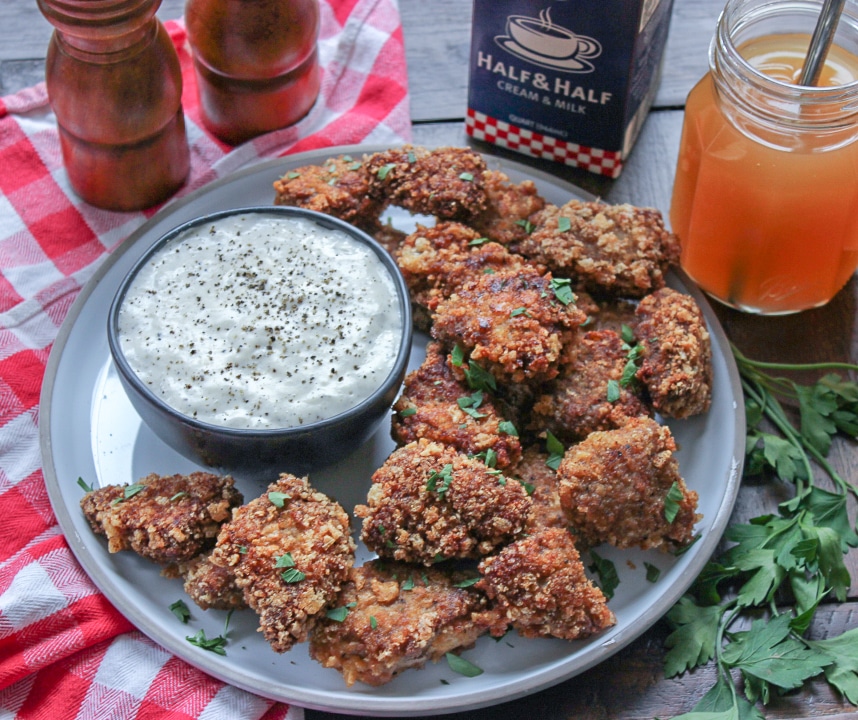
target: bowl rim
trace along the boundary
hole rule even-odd
[[[312,210],[293,206],[264,206],[254,205],[213,212],[189,220],[167,231],[155,240],[138,259],[122,279],[112,300],[107,316],[107,338],[111,357],[122,380],[128,383],[151,404],[157,407],[172,419],[184,424],[197,431],[237,439],[271,439],[305,435],[338,425],[360,415],[381,396],[399,386],[409,360],[413,334],[413,324],[409,290],[400,270],[392,256],[377,240],[361,229],[341,219]],[[278,215],[288,218],[303,218],[329,229],[340,230],[372,249],[391,277],[399,304],[401,327],[396,359],[387,376],[372,392],[355,405],[330,417],[303,425],[283,427],[253,428],[240,428],[202,421],[187,415],[170,405],[146,386],[126,358],[119,340],[119,312],[126,295],[138,274],[161,249],[195,227],[241,214]]]

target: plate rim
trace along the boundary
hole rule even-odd
[[[599,664],[646,632],[686,591],[715,550],[726,528],[738,495],[744,458],[745,413],[741,393],[737,399],[735,390],[741,388],[737,366],[731,353],[722,353],[730,383],[736,427],[731,468],[723,496],[706,537],[700,537],[695,555],[697,567],[686,582],[675,583],[638,617],[632,633],[618,627],[610,642],[595,645],[585,660],[568,669],[561,663],[519,683],[508,693],[495,693],[489,688],[467,694],[466,704],[448,704],[452,698],[427,697],[423,700],[359,694],[334,693],[334,697],[342,697],[344,703],[326,704],[319,696],[319,692],[300,689],[286,697],[272,682],[255,683],[234,676],[204,654],[189,653],[171,637],[159,632],[157,625],[132,603],[125,602],[100,564],[87,550],[86,542],[75,529],[69,508],[63,499],[54,454],[54,444],[51,432],[55,383],[64,352],[87,301],[113,266],[148,234],[150,228],[199,198],[223,186],[241,182],[244,178],[278,168],[321,162],[332,155],[370,153],[395,147],[396,144],[336,146],[259,161],[215,180],[161,208],[131,233],[107,256],[82,288],[63,321],[52,346],[42,383],[39,405],[39,434],[43,476],[52,508],[71,551],[91,580],[110,601],[136,628],[159,646],[206,673],[226,683],[268,698],[302,707],[346,714],[385,717],[445,714],[473,710],[512,701],[565,681]],[[679,268],[672,268],[688,294],[695,298],[706,318],[708,329],[719,349],[729,348],[729,341],[708,300]],[[488,160],[495,160],[533,179],[569,190],[571,195],[585,199],[596,199],[590,193],[558,177],[515,161],[480,153]]]

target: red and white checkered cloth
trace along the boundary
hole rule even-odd
[[[76,294],[111,250],[155,212],[117,213],[99,210],[81,202],[71,191],[62,164],[56,125],[43,84],[0,100],[0,519],[0,718],[86,719],[167,718],[298,720],[304,711],[252,695],[209,677],[165,651],[140,633],[103,597],[74,559],[54,518],[43,481],[38,432],[40,387],[51,346]],[[397,144],[410,140],[409,102],[402,32],[396,0],[321,0],[322,19],[319,49],[323,75],[320,99],[308,116],[293,127],[273,132],[233,149],[209,136],[200,123],[190,54],[181,20],[165,24],[180,54],[184,80],[183,102],[192,157],[190,180],[178,195],[183,195],[256,160],[288,153],[354,143]]]

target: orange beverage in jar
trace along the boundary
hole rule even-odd
[[[785,314],[825,304],[848,280],[858,265],[858,54],[837,44],[830,49],[821,78],[814,88],[797,85],[811,36],[807,33],[777,32],[736,40],[722,26],[731,20],[731,0],[722,16],[710,56],[711,71],[695,86],[688,98],[670,214],[672,228],[682,241],[681,266],[709,295],[735,308],[762,314]],[[764,31],[765,25],[758,20],[756,31]],[[745,11],[752,3],[740,3]],[[807,18],[812,31],[814,17]]]

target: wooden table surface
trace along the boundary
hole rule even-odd
[[[594,669],[535,695],[482,710],[447,716],[455,720],[510,720],[528,716],[548,720],[622,720],[662,718],[689,711],[713,681],[714,669],[710,666],[676,679],[665,680],[661,669],[667,626],[661,621],[628,647]],[[653,109],[621,177],[614,181],[553,164],[526,160],[518,154],[508,156],[559,176],[615,203],[624,202],[655,207],[667,215],[686,93],[707,69],[707,48],[724,0],[675,0],[662,80]],[[415,143],[460,145],[467,143],[463,122],[467,92],[467,63],[470,44],[471,3],[464,0],[399,0],[406,42]],[[855,278],[824,308],[782,318],[759,318],[716,307],[727,334],[745,354],[755,358],[782,362],[839,361],[858,362],[858,284]],[[4,0],[0,5],[0,94],[7,94],[43,79],[44,56],[51,30],[32,0]],[[763,710],[767,718],[856,718],[856,709],[840,699],[824,682],[814,682],[788,697],[776,699]],[[769,483],[744,481],[732,520],[740,522],[774,510],[782,495]],[[858,600],[854,581],[847,603],[828,603],[818,611],[812,632],[820,637],[858,626]],[[854,442],[836,441],[831,454],[832,465],[848,480],[858,482],[858,456]],[[182,16],[182,0],[164,0],[158,15],[164,19]],[[333,720],[344,716],[309,710],[307,720]],[[847,561],[853,578],[858,577],[858,553],[852,552]]]

